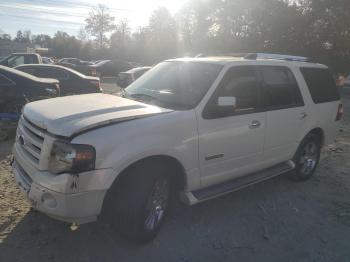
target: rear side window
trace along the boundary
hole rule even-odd
[[[314,103],[319,104],[317,103],[322,103],[336,101],[340,99],[338,91],[335,82],[332,77],[332,76],[328,69],[318,68],[299,68],[306,82]]]
[[[298,85],[295,79],[293,74],[289,68],[280,66],[258,66],[259,70],[261,74],[263,85],[263,89],[264,107],[267,109],[276,109],[287,108],[292,107],[303,106],[304,104],[300,90]]]
[[[38,76],[36,74],[36,70],[33,68],[20,68],[19,70],[26,73],[36,76]]]
[[[59,80],[67,80],[69,77],[67,73],[62,70],[57,69],[53,68],[41,68],[36,70],[36,76],[42,78],[51,78]]]

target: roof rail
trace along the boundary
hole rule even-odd
[[[311,59],[307,57],[297,56],[285,55],[279,54],[261,53],[252,53],[247,55],[243,58],[250,60],[265,59],[283,60],[288,61],[310,62],[311,60]]]

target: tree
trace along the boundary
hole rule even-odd
[[[51,45],[51,42],[52,40],[50,36],[45,34],[38,34],[40,35],[36,35],[32,37],[32,40],[33,44],[39,45],[40,47],[47,48]]]
[[[160,7],[154,11],[149,21],[150,38],[151,50],[152,55],[154,58],[154,62],[162,60],[173,57],[177,55],[177,36],[176,23],[174,18],[166,8]]]
[[[86,41],[88,40],[88,36],[86,31],[84,27],[80,27],[79,31],[78,32],[77,38],[82,41]]]
[[[16,36],[14,40],[16,42],[21,42],[19,43],[23,42],[23,34],[21,30],[18,30]]]
[[[56,56],[57,57],[75,57],[79,56],[81,48],[82,48],[82,42],[74,37],[75,36],[70,36],[66,33],[61,31],[57,31],[51,42],[52,55]]]
[[[129,26],[127,20],[121,20],[116,27],[116,29],[113,33],[110,38],[110,48],[112,49],[115,56],[121,58],[125,59],[128,55],[128,49],[129,43],[131,39],[131,34]]]
[[[116,19],[109,14],[108,13],[108,9],[106,6],[102,5],[98,5],[98,7],[92,9],[90,13],[88,18],[85,20],[86,24],[85,28],[91,35],[95,37],[99,47],[100,48],[104,47],[106,45],[107,41],[105,34],[115,29],[114,20]]]

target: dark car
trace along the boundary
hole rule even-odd
[[[137,67],[124,72],[119,73],[117,80],[117,83],[119,87],[124,88],[131,84],[133,82],[141,76],[146,72],[152,68],[150,67]]]
[[[60,92],[61,96],[78,94],[95,93],[101,93],[102,91],[99,78],[95,77],[89,76],[84,75],[72,69],[57,65],[24,65],[16,67],[16,69],[30,74],[42,78],[51,78],[59,80]]]
[[[19,117],[22,107],[28,102],[43,99],[55,97],[59,95],[59,82],[54,79],[41,79],[23,72],[0,65],[0,120],[9,119],[13,120]]]
[[[75,58],[63,58],[59,60],[57,60],[59,61],[55,64],[70,68],[79,72],[85,75],[96,76],[96,69],[90,66],[94,64],[91,62],[85,61]]]
[[[95,69],[97,77],[98,76],[105,77],[105,76],[109,76],[116,77],[121,72],[123,72],[135,67],[132,63],[120,60],[103,60],[99,62],[90,66],[90,67]]]
[[[40,55],[35,53],[14,53],[4,58],[0,61],[0,65],[3,65],[11,68],[19,65],[26,64],[41,64],[43,63],[42,59]]]

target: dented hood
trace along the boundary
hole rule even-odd
[[[129,120],[147,117],[157,114],[169,112],[172,110],[165,109],[112,95],[104,94],[87,94],[85,95],[80,95],[56,98],[38,101],[27,104],[24,108],[23,115],[30,121],[37,126],[46,130],[51,134],[69,137],[78,133],[100,126],[119,122]]]

